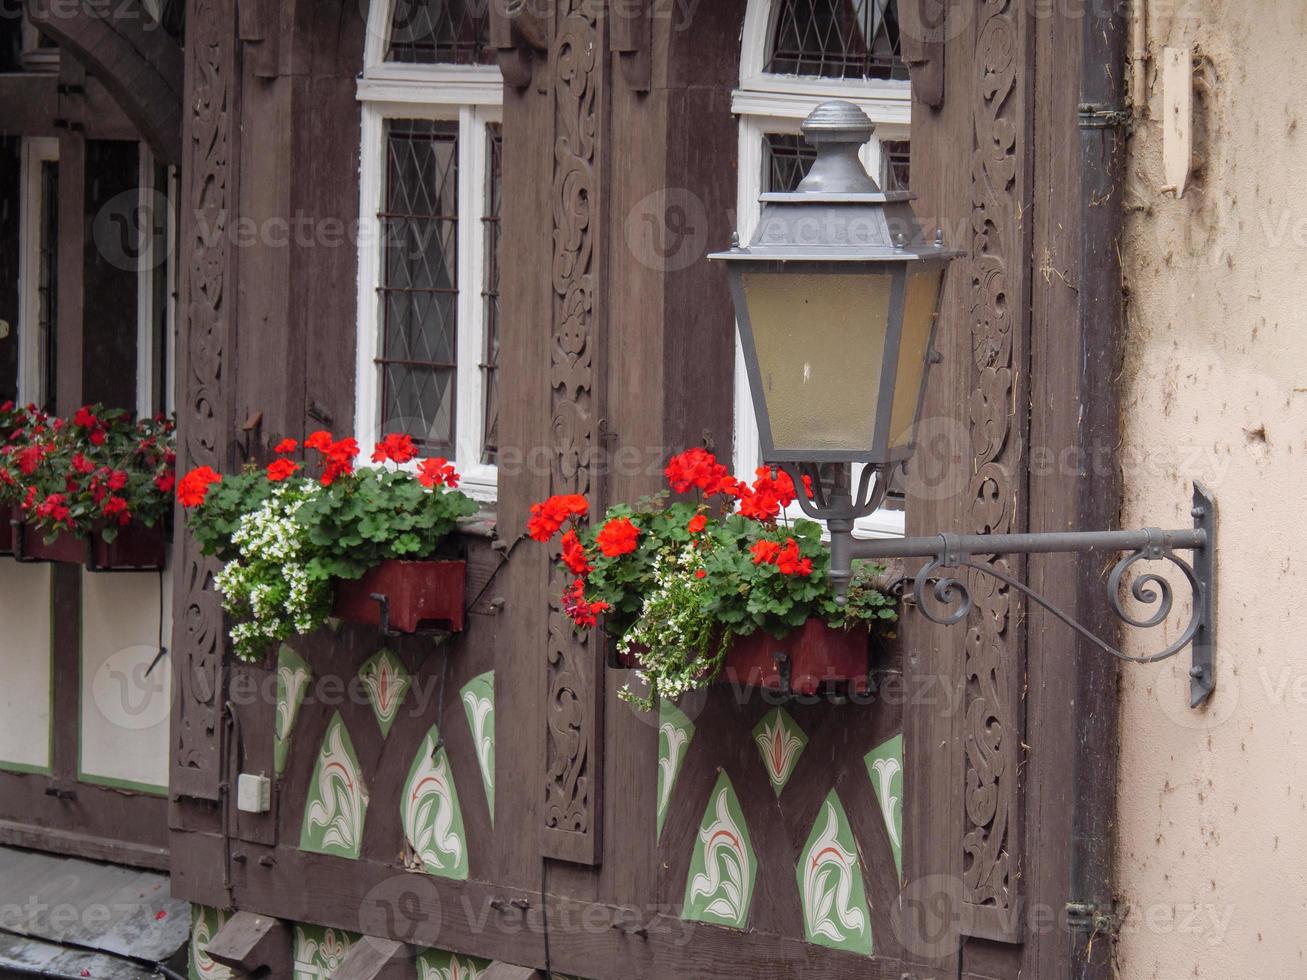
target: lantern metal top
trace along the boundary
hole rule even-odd
[[[950,259],[963,253],[945,248],[940,231],[926,232],[909,204],[916,196],[906,191],[883,191],[865,169],[857,153],[874,135],[874,124],[858,106],[839,99],[820,104],[801,125],[806,139],[818,155],[806,177],[794,192],[761,194],[763,206],[755,236],[747,246],[736,244],[731,250],[710,255],[709,259],[730,261],[897,262]]]

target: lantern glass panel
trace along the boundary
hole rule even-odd
[[[834,273],[812,273],[770,270],[744,271],[741,276],[773,449],[780,453],[811,451],[864,455],[873,447],[893,278],[892,273],[869,271],[865,266]]]
[[[937,310],[943,272],[942,267],[934,266],[911,272],[908,277],[905,291],[904,314],[889,432],[890,449],[904,448],[911,442],[922,388],[926,377],[931,336]]]

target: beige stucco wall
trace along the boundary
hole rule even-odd
[[[1118,947],[1120,976],[1131,978],[1294,978],[1307,976],[1307,672],[1307,296],[1307,4],[1300,0],[1152,0],[1149,44],[1156,67],[1164,45],[1195,51],[1200,169],[1182,201],[1161,194],[1161,78],[1149,70],[1151,120],[1137,128],[1126,200],[1128,234],[1124,254],[1129,307],[1122,395],[1126,525],[1187,524],[1189,479],[1203,479],[1220,497],[1218,692],[1208,711],[1194,714],[1184,706],[1186,661],[1167,667],[1126,667],[1123,686],[1118,882],[1131,911]]]

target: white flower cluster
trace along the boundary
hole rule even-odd
[[[705,587],[695,574],[701,566],[699,554],[691,544],[678,552],[658,555],[654,560],[655,589],[645,598],[639,619],[618,642],[640,648],[641,669],[636,675],[650,685],[650,694],[646,699],[625,686],[620,693],[621,698],[649,711],[660,697],[673,700],[712,681],[720,671],[729,637],[719,634],[714,619],[703,611],[697,592]]]
[[[271,645],[297,633],[309,633],[325,620],[328,588],[311,580],[303,557],[308,531],[294,520],[296,512],[318,488],[312,481],[286,482],[278,485],[260,508],[243,516],[232,540],[241,557],[228,563],[215,578],[215,586],[222,595],[224,608],[238,621],[229,632],[237,655],[246,660],[257,660]]]

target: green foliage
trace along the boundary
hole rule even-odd
[[[295,519],[307,529],[311,552],[310,573],[315,579],[356,579],[386,559],[423,560],[435,557],[444,539],[455,529],[458,519],[470,516],[478,510],[475,502],[460,492],[432,492],[405,471],[365,469],[310,496]]]

